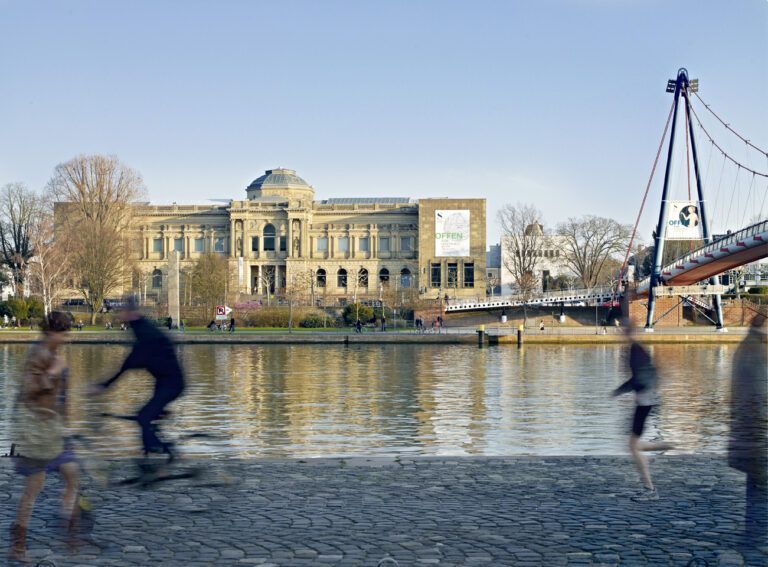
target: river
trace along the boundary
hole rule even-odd
[[[199,431],[217,434],[215,438],[188,443],[188,453],[214,456],[281,457],[429,455],[591,455],[624,453],[633,400],[631,395],[611,399],[609,392],[628,377],[625,345],[496,347],[481,349],[469,346],[414,345],[340,346],[316,345],[219,345],[184,345],[177,348],[188,377],[188,392],[175,406],[168,433]],[[727,440],[730,384],[735,345],[658,345],[649,347],[660,371],[662,404],[649,420],[647,437],[668,439],[678,445],[677,452],[724,452]],[[62,351],[70,366],[69,408],[72,429],[101,441],[100,445],[110,456],[135,452],[138,440],[134,423],[93,418],[99,412],[132,413],[148,395],[151,381],[141,373],[127,374],[101,401],[84,403],[84,385],[110,376],[127,353],[127,347],[71,344]],[[10,444],[9,422],[26,345],[0,344],[0,451],[5,453]]]

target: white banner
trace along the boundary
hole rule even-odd
[[[671,240],[698,240],[702,239],[702,230],[699,209],[697,202],[693,201],[668,201],[668,210],[666,232],[666,239]]]
[[[435,257],[463,257],[470,256],[470,210],[435,210]]]

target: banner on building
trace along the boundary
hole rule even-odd
[[[470,210],[435,210],[435,257],[463,257],[470,256]]]
[[[698,203],[694,201],[668,201],[668,210],[666,232],[666,239],[671,240],[698,240],[702,239],[702,230]]]

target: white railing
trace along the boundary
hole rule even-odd
[[[768,232],[768,219],[757,223],[725,236],[709,244],[704,245],[676,259],[662,268],[661,273],[672,270],[679,265],[684,265],[692,259],[734,244],[743,241],[745,239],[760,233]],[[650,277],[646,277],[638,283],[638,288],[642,289],[648,286],[650,281]]]
[[[525,305],[536,305],[558,303],[565,303],[595,300],[608,300],[617,295],[621,294],[623,290],[610,287],[595,287],[597,288],[545,292],[530,296],[519,294],[492,298],[453,300],[445,306],[445,312],[479,309],[514,307]]]

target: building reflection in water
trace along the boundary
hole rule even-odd
[[[169,429],[219,432],[221,440],[197,441],[191,452],[247,456],[306,456],[400,454],[625,454],[629,398],[618,403],[607,400],[611,390],[627,378],[624,345],[503,347],[480,349],[471,346],[409,345],[332,346],[324,345],[190,345],[178,347],[188,378],[188,392],[174,407],[176,416]],[[658,345],[650,348],[661,374],[660,432],[650,423],[649,436],[660,435],[679,444],[680,451],[725,451],[728,423],[728,388],[735,345]],[[148,396],[152,382],[138,372],[121,382],[101,400],[84,403],[83,386],[111,375],[126,355],[126,346],[69,345],[64,352],[71,367],[70,409],[74,428],[88,433],[95,412],[133,413]],[[0,344],[0,448],[7,446],[7,426],[19,369],[27,345]],[[133,423],[118,421],[103,422],[105,449],[118,453],[135,450],[139,437]]]

